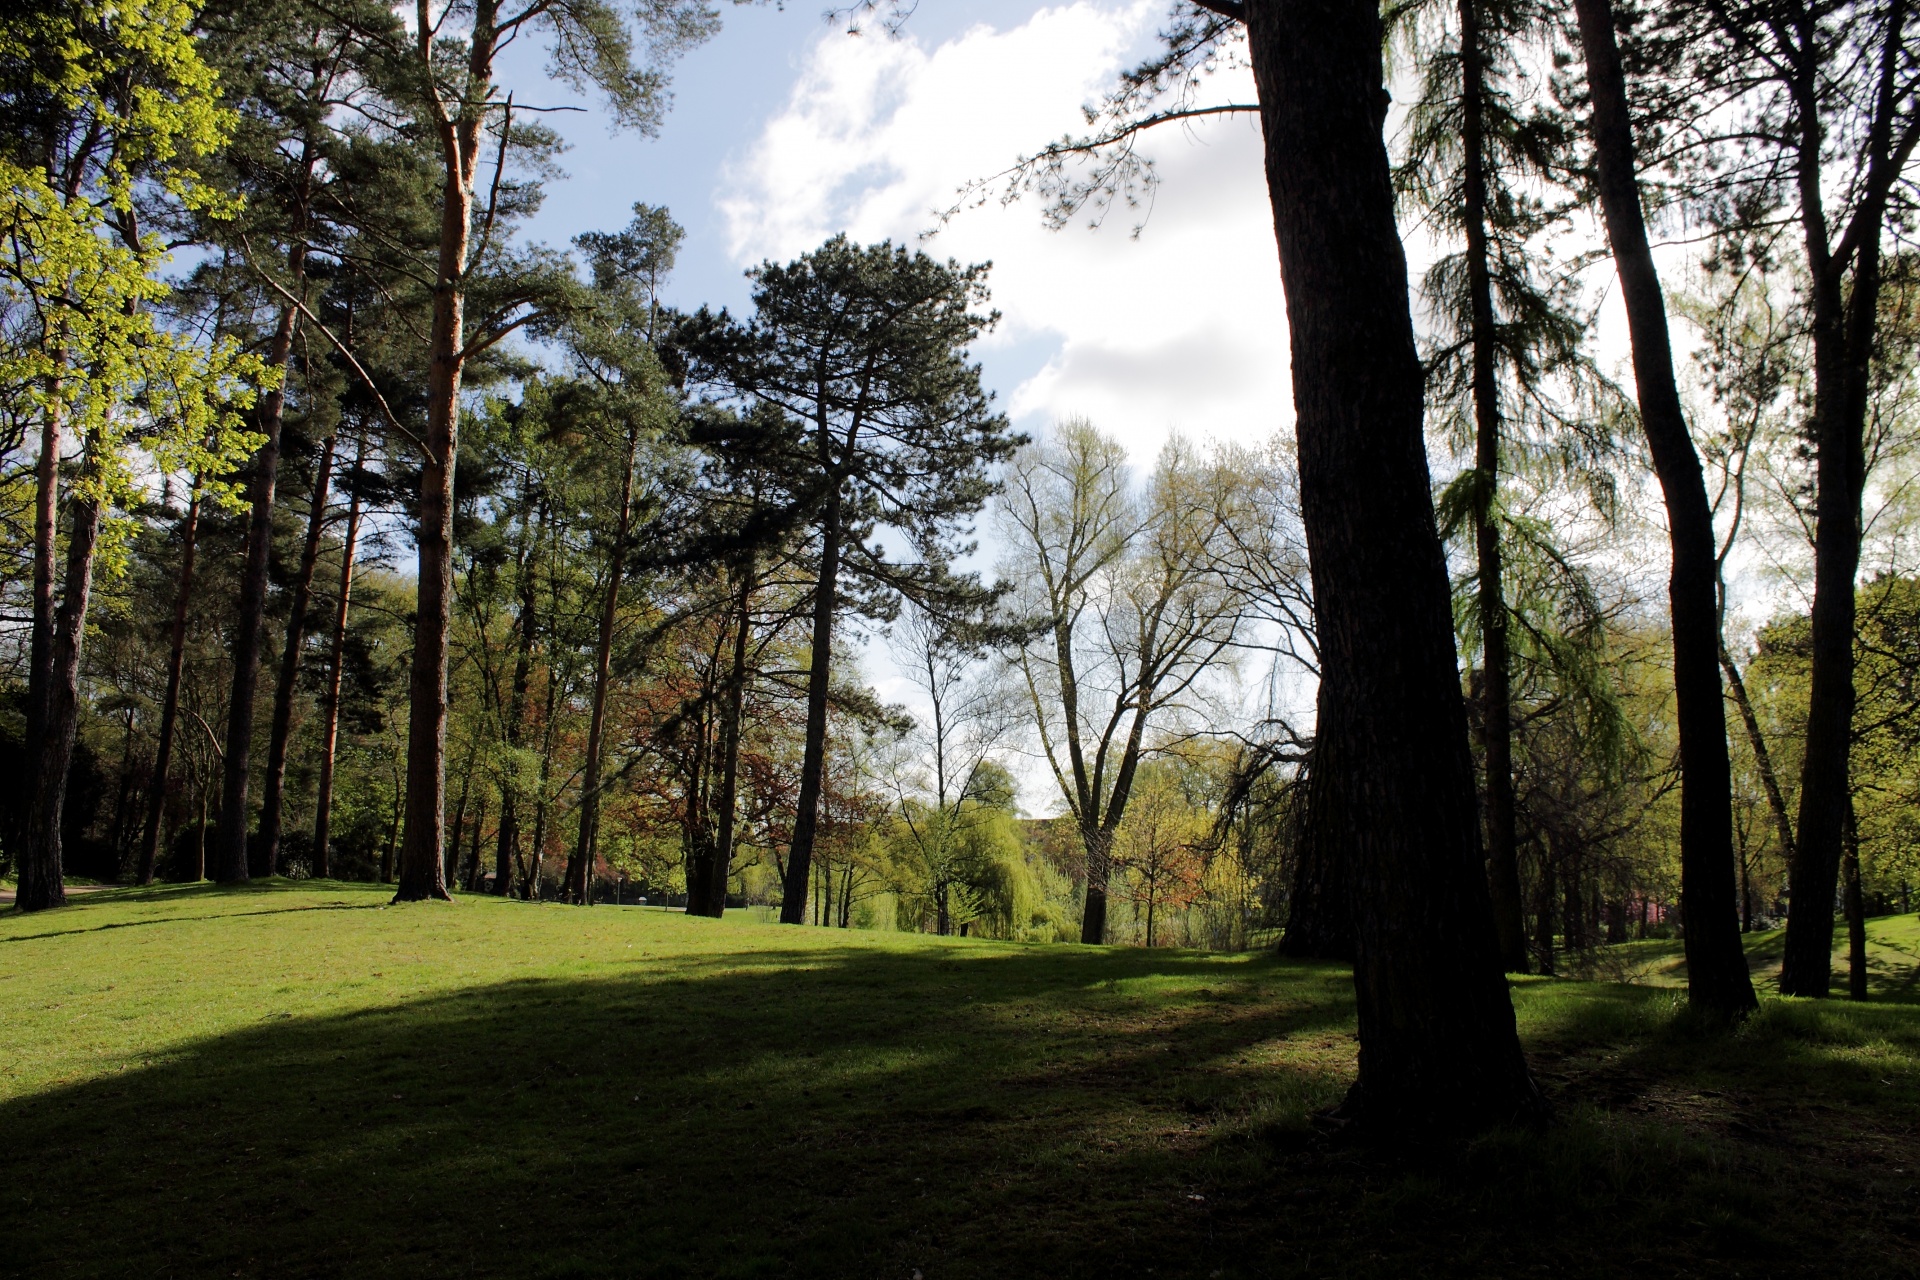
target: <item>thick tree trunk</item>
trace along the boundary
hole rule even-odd
[[[1740,941],[1731,830],[1731,783],[1720,672],[1715,535],[1702,472],[1676,391],[1665,306],[1640,203],[1629,113],[1610,0],[1577,0],[1576,7],[1588,73],[1601,203],[1628,319],[1641,420],[1665,500],[1672,558],[1669,594],[1681,767],[1681,882],[1690,1000],[1695,1007],[1723,1015],[1741,1017],[1757,1006]]]
[[[264,440],[255,457],[249,487],[251,513],[232,640],[233,675],[223,761],[222,797],[214,843],[215,879],[227,883],[245,882],[252,874],[271,875],[277,869],[249,857],[249,798],[251,747],[272,544],[272,517],[281,445],[285,395],[283,386],[270,390],[262,400],[259,421]],[[299,315],[296,307],[284,305],[269,345],[268,367],[286,373]],[[290,263],[297,287],[305,248],[297,244]]]
[[[182,547],[174,612],[171,626],[166,689],[163,701],[156,748],[148,790],[146,815],[136,874],[137,884],[151,885],[155,877],[167,781],[174,743],[184,663],[184,648],[190,611],[201,494],[196,476],[181,531]]]
[[[1479,0],[1460,0],[1466,249],[1471,299],[1472,383],[1476,430],[1476,491],[1474,517],[1478,579],[1477,606],[1482,634],[1484,675],[1482,728],[1485,752],[1487,867],[1497,944],[1504,967],[1511,972],[1526,972],[1527,959],[1517,858],[1512,761],[1511,681],[1507,610],[1503,590],[1503,566],[1496,503],[1501,465],[1501,421],[1496,363],[1496,338],[1487,234],[1487,187],[1484,132],[1484,93]]]
[[[1347,834],[1357,939],[1355,974],[1360,1040],[1359,1078],[1348,1098],[1348,1112],[1380,1131],[1475,1129],[1536,1112],[1543,1105],[1522,1055],[1496,945],[1482,854],[1472,763],[1453,643],[1448,579],[1432,506],[1423,435],[1424,376],[1417,355],[1382,128],[1386,109],[1379,10],[1364,0],[1247,0],[1249,55],[1260,97],[1267,173],[1289,317],[1303,520],[1310,550],[1322,662],[1314,801],[1320,814]]]
[[[345,644],[361,514],[361,501],[357,485],[351,493],[342,549],[342,560],[330,646],[327,686],[322,705],[321,762],[317,789],[314,835],[314,877],[325,878],[330,874],[330,817],[337,745]],[[356,479],[365,462],[366,445],[363,435],[356,449]]]
[[[738,568],[739,586],[733,624],[733,648],[722,734],[721,789],[717,815],[717,827],[709,867],[704,878],[705,900],[698,905],[698,913],[715,918],[723,917],[730,878],[738,798],[738,768],[752,618],[751,607],[757,572],[751,553]]]
[[[1112,863],[1112,834],[1105,824],[1095,824],[1090,827],[1083,826],[1081,836],[1086,858],[1086,881],[1080,942],[1086,945],[1100,945],[1104,943],[1107,924]]]
[[[827,499],[821,522],[822,546],[818,582],[815,595],[802,772],[791,846],[783,889],[781,923],[804,924],[824,772],[833,624],[837,603],[837,579],[841,550],[841,496],[837,489]]]
[[[56,603],[56,564],[60,453],[64,445],[66,419],[61,371],[49,378],[37,460],[29,680],[25,743],[29,760],[37,765],[46,759],[49,748],[49,718],[55,675],[55,641],[59,624]],[[20,882],[17,904],[24,911],[64,904],[64,885],[57,836],[60,821],[55,815],[56,844],[48,850],[34,838],[31,817],[27,826],[27,844],[17,870]],[[37,772],[29,800],[30,811],[42,802],[42,782]],[[55,352],[55,370],[65,371],[65,351]],[[36,886],[31,896],[26,891],[29,880]]]
[[[1353,910],[1344,878],[1347,862],[1338,856],[1332,834],[1316,828],[1312,796],[1314,779],[1311,761],[1296,785],[1305,788],[1297,809],[1295,865],[1290,883],[1286,929],[1277,949],[1280,954],[1295,958],[1352,961],[1354,954]]]
[[[276,688],[260,817],[260,861],[268,875],[278,873],[284,789],[294,699],[306,634],[307,614],[311,604],[311,588],[321,546],[336,437],[330,434],[326,439],[315,471],[307,532],[297,573]]]
[[[72,504],[72,529],[68,547],[62,600],[57,616],[43,729],[32,764],[36,776],[28,813],[26,852],[18,868],[16,906],[27,912],[65,904],[62,846],[65,795],[78,723],[81,660],[101,514],[98,504],[81,498]]]
[[[576,903],[588,905],[599,823],[600,791],[606,703],[613,645],[631,521],[633,476],[638,437],[628,437],[615,541],[610,554],[609,577],[603,599],[596,644],[594,682],[582,786],[578,832],[568,891]]]
[[[450,900],[443,878],[445,763],[454,507],[454,473],[457,460],[459,400],[466,350],[464,290],[472,226],[474,181],[484,112],[468,105],[458,118],[442,125],[444,175],[437,266],[428,354],[427,417],[416,517],[418,546],[417,605],[410,679],[406,801],[397,901]],[[493,5],[482,3],[470,44],[469,81],[480,86],[491,82],[493,48],[499,34],[492,28]]]

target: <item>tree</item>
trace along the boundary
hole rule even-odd
[[[1079,832],[1086,861],[1082,942],[1104,942],[1113,843],[1142,761],[1155,745],[1148,733],[1189,701],[1201,679],[1227,656],[1237,637],[1244,604],[1242,584],[1222,577],[1215,549],[1237,521],[1233,494],[1245,480],[1229,465],[1202,460],[1184,440],[1169,442],[1142,496],[1133,493],[1123,448],[1082,419],[1059,425],[1051,437],[1021,450],[1010,465],[998,513],[1012,549],[1002,574],[1016,584],[1011,603],[1021,622],[1032,619],[1034,636],[1012,655],[1026,691],[1041,749]]]
[[[1591,107],[1590,123],[1600,201],[1627,311],[1640,416],[1665,501],[1672,556],[1669,596],[1681,762],[1682,893],[1690,1002],[1718,1015],[1738,1017],[1757,1007],[1738,932],[1731,819],[1731,779],[1721,681],[1715,533],[1700,462],[1681,406],[1673,368],[1665,304],[1647,235],[1638,182],[1632,124],[1610,0],[1576,0]]]
[[[340,238],[334,224],[350,201],[328,187],[340,178],[341,123],[370,110],[369,64],[381,42],[396,37],[399,23],[391,12],[363,4],[341,13],[318,5],[270,6],[239,0],[202,15],[202,45],[222,72],[240,124],[219,158],[228,185],[248,198],[245,214],[229,227],[216,222],[202,233],[247,253],[270,252],[282,261],[284,279],[275,282],[265,363],[274,380],[260,397],[257,424],[261,441],[247,480],[250,517],[232,639],[232,682],[223,756],[223,788],[214,848],[215,879],[231,882],[277,873],[281,784],[284,770],[286,698],[276,698],[270,756],[257,855],[249,858],[249,799],[256,698],[266,615],[275,504],[293,353],[303,308],[310,305],[309,272],[315,257]],[[313,559],[305,556],[295,595],[302,597],[289,628],[292,652],[284,671],[296,664]],[[312,524],[318,530],[327,480],[320,475]]]
[[[1731,238],[1735,263],[1771,260],[1785,221],[1798,225],[1806,281],[1803,304],[1812,351],[1812,413],[1807,432],[1814,450],[1815,530],[1812,681],[1792,864],[1792,895],[1780,983],[1784,994],[1824,997],[1830,982],[1833,903],[1847,839],[1849,743],[1854,712],[1854,616],[1861,544],[1867,425],[1886,264],[1883,241],[1897,232],[1920,132],[1915,55],[1920,38],[1905,0],[1862,0],[1858,4],[1678,5],[1660,34],[1686,69],[1682,91],[1706,84],[1724,96],[1731,137],[1703,123],[1686,142],[1701,151],[1710,170],[1706,202]]]
[[[485,0],[435,11],[427,0],[418,0],[414,25],[414,105],[440,144],[442,172],[439,233],[431,287],[434,307],[427,349],[428,401],[416,515],[419,552],[418,607],[411,678],[405,816],[396,901],[448,897],[443,874],[448,647],[452,600],[454,481],[462,378],[468,361],[542,314],[537,299],[512,290],[484,299],[478,315],[467,314],[473,268],[484,259],[497,220],[508,148],[517,140],[537,147],[546,135],[514,123],[512,98],[499,99],[494,80],[497,59],[507,42],[543,29],[550,33],[554,71],[564,80],[596,86],[608,97],[618,123],[647,134],[657,128],[666,104],[664,76],[655,66],[635,66],[633,24],[656,64],[711,35],[717,20],[703,0],[636,0],[627,13],[602,0],[528,0],[518,7]],[[491,129],[497,134],[499,151],[489,196],[478,205],[483,146]]]
[[[577,903],[587,904],[599,822],[607,696],[622,595],[635,531],[643,523],[650,497],[635,491],[643,441],[660,435],[674,417],[675,405],[665,393],[665,378],[652,348],[659,287],[672,266],[683,231],[662,208],[636,204],[634,220],[620,233],[581,236],[579,243],[590,255],[597,304],[571,327],[570,353],[594,389],[577,416],[576,431],[612,426],[609,461],[617,461],[613,524],[606,534],[605,567],[594,659],[591,718],[583,764],[576,847],[569,865],[568,891]]]
[[[814,525],[817,539],[805,746],[793,838],[785,870],[782,922],[804,923],[824,767],[835,625],[841,612],[888,618],[903,594],[953,618],[977,612],[992,598],[972,577],[951,572],[966,522],[991,492],[988,468],[1018,445],[966,358],[966,348],[995,318],[974,310],[986,301],[985,267],[944,263],[890,244],[860,247],[841,236],[786,266],[765,263],[753,272],[755,315],[744,325],[721,315],[697,317],[688,343],[702,378],[725,394],[780,415],[802,429],[801,443],[780,465]],[[879,536],[889,529],[902,539],[912,560],[891,560]]]
[[[29,391],[39,421],[27,737],[34,768],[18,902],[29,911],[64,902],[60,847],[65,791],[80,709],[79,682],[90,595],[98,558],[117,568],[121,545],[112,511],[136,486],[135,448],[145,450],[160,469],[208,476],[215,497],[232,497],[217,479],[251,442],[236,413],[251,400],[237,380],[265,372],[226,338],[204,345],[160,323],[153,306],[168,294],[156,274],[167,248],[147,223],[196,209],[210,213],[232,210],[216,191],[195,180],[192,162],[223,144],[232,121],[213,98],[213,78],[188,33],[186,6],[75,4],[11,14],[0,31],[0,95],[16,128],[0,147],[0,231],[7,239],[3,276],[7,307],[28,317],[3,350],[0,382]],[[82,445],[80,468],[66,486],[71,525],[63,574],[55,572],[63,452],[75,437]]]
[[[1506,485],[1513,473],[1557,462],[1562,470],[1584,464],[1591,479],[1610,444],[1591,396],[1579,403],[1591,379],[1581,347],[1586,330],[1570,270],[1550,278],[1551,234],[1563,228],[1570,201],[1559,187],[1568,164],[1568,131],[1561,113],[1527,100],[1526,58],[1543,56],[1557,13],[1525,0],[1459,0],[1455,7],[1410,8],[1402,14],[1425,78],[1408,130],[1407,155],[1396,177],[1428,223],[1450,233],[1458,247],[1429,268],[1422,286],[1437,324],[1428,341],[1429,395],[1437,423],[1472,459],[1441,499],[1443,529],[1469,528],[1474,562],[1474,629],[1480,653],[1475,728],[1484,756],[1484,802],[1489,881],[1502,960],[1510,971],[1525,971],[1526,954],[1516,833],[1513,745],[1513,657],[1502,548]],[[1556,403],[1555,383],[1572,393],[1572,406]]]

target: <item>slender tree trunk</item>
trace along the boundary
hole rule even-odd
[[[600,790],[606,702],[620,593],[625,573],[625,562],[632,512],[633,473],[639,437],[628,435],[616,536],[610,555],[609,578],[603,598],[595,655],[594,683],[583,777],[578,832],[569,890],[575,902],[588,906],[599,824]]]
[[[1550,976],[1556,974],[1555,955],[1555,907],[1557,892],[1554,865],[1550,850],[1543,845],[1538,846],[1540,870],[1535,927],[1535,949],[1541,974]]]
[[[1488,877],[1498,946],[1505,969],[1525,973],[1527,965],[1515,832],[1515,798],[1512,773],[1511,682],[1507,610],[1503,590],[1503,561],[1496,509],[1501,463],[1501,421],[1496,364],[1496,338],[1487,234],[1487,186],[1484,132],[1484,73],[1478,0],[1460,0],[1465,222],[1471,307],[1472,383],[1476,430],[1476,485],[1474,518],[1478,579],[1477,606],[1483,642],[1484,685],[1483,728],[1486,779],[1485,808]]]
[[[311,604],[311,587],[321,547],[336,435],[327,435],[314,475],[307,531],[294,589],[275,695],[260,816],[260,861],[267,874],[278,873],[284,788],[293,705],[306,633],[307,614]]]
[[[711,860],[704,882],[706,893],[699,913],[715,918],[723,917],[730,878],[738,797],[738,771],[751,626],[751,605],[758,570],[750,553],[738,568],[739,584],[734,621],[733,649],[722,735],[721,788]]]
[[[60,453],[64,445],[66,418],[63,379],[67,353],[57,349],[54,360],[56,371],[49,379],[36,470],[34,565],[26,739],[27,755],[35,770],[29,802],[26,845],[17,869],[19,883],[16,904],[23,912],[63,905],[65,900],[57,811],[53,818],[54,843],[49,847],[37,836],[37,811],[48,803],[64,803],[64,763],[58,785],[63,791],[59,797],[47,794],[43,765],[53,747],[51,711],[55,681],[55,651],[59,620],[56,602],[56,564]]]
[[[821,522],[822,546],[818,582],[815,595],[802,773],[782,900],[781,923],[805,924],[808,892],[811,882],[811,863],[818,822],[818,811],[824,775],[833,624],[837,601],[837,579],[841,550],[841,496],[837,488],[827,499]]]
[[[272,545],[272,522],[286,395],[282,384],[262,398],[259,423],[264,439],[254,460],[249,489],[251,512],[232,642],[233,679],[223,761],[222,801],[215,836],[215,878],[225,883],[244,883],[252,874],[272,875],[278,870],[263,858],[249,858],[249,797],[251,749]],[[300,312],[290,304],[283,306],[268,349],[268,367],[286,375]],[[296,291],[304,272],[305,242],[297,239],[288,262]]]
[[[196,475],[181,532],[181,558],[170,637],[167,679],[147,800],[147,809],[136,876],[139,885],[152,885],[155,876],[168,773],[172,757],[184,663],[184,648],[190,611],[201,495],[199,481]]]
[[[1634,143],[1610,0],[1575,0],[1592,101],[1591,122],[1604,218],[1627,312],[1641,419],[1665,499],[1672,555],[1669,591],[1681,765],[1681,880],[1690,999],[1695,1007],[1738,1018],[1757,1006],[1740,941],[1731,832],[1731,780],[1720,673],[1715,536],[1701,468],[1677,394],[1664,301],[1647,236],[1636,176]]]
[[[361,514],[361,500],[357,482],[351,493],[342,550],[342,559],[329,656],[327,685],[323,700],[320,773],[317,787],[314,838],[314,876],[325,879],[330,873],[330,818],[337,746],[345,644]],[[355,464],[356,481],[365,462],[366,446],[364,435],[357,444]]]
[[[1796,845],[1791,818],[1780,787],[1769,749],[1742,676],[1730,653],[1723,646],[1720,653],[1721,664],[1755,758],[1784,855],[1791,865],[1795,855]]]
[[[1476,1129],[1542,1108],[1520,1048],[1496,944],[1481,846],[1473,770],[1454,650],[1449,585],[1432,505],[1423,429],[1424,377],[1417,354],[1382,127],[1386,109],[1379,9],[1364,0],[1247,0],[1248,52],[1260,98],[1267,172],[1289,318],[1303,521],[1309,545],[1322,656],[1314,800],[1329,822],[1347,831],[1358,942],[1354,969],[1360,1032],[1359,1078],[1346,1102],[1348,1113],[1380,1131]]]
[[[1867,944],[1859,852],[1859,841],[1856,813],[1849,797],[1844,833],[1845,843],[1843,858],[1844,905],[1849,944],[1849,998],[1854,1001],[1866,1001],[1868,996]]]
[[[461,783],[459,797],[454,808],[454,819],[443,858],[445,864],[443,870],[445,880],[448,885],[456,884],[456,871],[472,778],[474,756],[477,752],[477,738],[470,748],[465,768],[461,772]]]
[[[1906,6],[1898,0],[1890,7],[1880,60],[1875,111],[1869,130],[1867,186],[1850,230],[1858,235],[1850,290],[1844,281],[1849,262],[1831,255],[1823,199],[1827,135],[1819,116],[1823,76],[1810,9],[1798,13],[1799,80],[1793,87],[1800,134],[1796,168],[1806,253],[1811,282],[1815,388],[1814,422],[1816,483],[1815,582],[1811,621],[1811,676],[1799,802],[1797,844],[1790,868],[1790,900],[1780,985],[1783,994],[1824,998],[1831,983],[1833,904],[1851,805],[1850,756],[1856,695],[1854,683],[1855,620],[1865,466],[1863,436],[1870,395],[1870,374],[1877,331],[1882,238],[1888,190],[1898,173],[1891,146],[1898,71],[1907,59]]]
[[[483,789],[479,797],[479,811],[473,825],[469,856],[460,882],[465,890],[470,893],[475,892],[478,885],[480,872],[482,836],[486,816],[487,802],[486,793]]]
[[[502,810],[497,838],[494,895],[509,896],[519,849],[519,807],[520,774],[518,751],[523,737],[531,683],[532,653],[537,631],[537,591],[532,559],[533,534],[523,521],[523,543],[517,556],[517,585],[520,595],[515,661],[504,728],[509,755],[502,787]]]
[[[556,695],[559,682],[557,673],[549,668],[544,704],[540,766],[537,778],[530,864],[524,895],[528,901],[538,900],[541,890],[540,881],[547,839],[547,826],[550,810],[550,786]]]

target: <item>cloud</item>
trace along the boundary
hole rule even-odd
[[[989,379],[1020,426],[1033,431],[1065,415],[1082,414],[1125,441],[1138,463],[1147,463],[1170,432],[1250,441],[1265,438],[1291,420],[1285,321],[1257,126],[1250,117],[1227,117],[1185,131],[1169,128],[1144,141],[1163,179],[1141,235],[1128,235],[1137,215],[1122,208],[1102,227],[1048,231],[1036,199],[965,209],[928,243],[928,251],[993,264],[992,285],[1003,323],[979,348]],[[1016,27],[976,26],[928,49],[914,40],[824,35],[809,52],[785,106],[766,121],[755,143],[725,170],[720,198],[733,257],[742,264],[791,258],[841,231],[863,241],[914,241],[968,182],[1004,170],[1013,158],[1084,126],[1081,105],[1098,99],[1121,69],[1148,49],[1164,4],[1084,2],[1041,10]],[[1249,100],[1252,87],[1226,82],[1222,91]]]

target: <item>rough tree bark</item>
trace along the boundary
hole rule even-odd
[[[259,837],[261,865],[268,876],[278,873],[282,823],[284,787],[294,698],[306,635],[306,621],[311,602],[311,589],[321,547],[336,438],[328,434],[315,469],[307,530],[296,578],[276,687],[262,797]]]
[[[182,548],[174,612],[171,625],[166,689],[162,705],[157,743],[148,790],[146,814],[136,878],[139,885],[152,885],[156,870],[167,779],[171,764],[184,664],[184,647],[189,617],[201,497],[200,486],[196,476],[181,529]]]
[[[1603,215],[1627,313],[1640,417],[1665,500],[1672,559],[1669,592],[1681,765],[1681,888],[1690,1001],[1697,1008],[1737,1018],[1757,1007],[1740,940],[1731,823],[1731,782],[1721,681],[1715,534],[1702,471],[1677,394],[1664,302],[1640,202],[1630,116],[1610,0],[1575,0],[1590,86],[1592,131]]]
[[[49,376],[36,471],[32,606],[26,739],[28,757],[36,769],[29,801],[30,815],[49,804],[57,809],[64,804],[65,762],[60,763],[59,796],[42,793],[48,781],[40,764],[46,760],[50,746],[49,723],[55,675],[55,647],[59,622],[56,603],[56,554],[60,465],[66,423],[61,372],[67,363],[65,351],[55,351],[56,374]],[[46,845],[36,835],[35,818],[29,817],[26,848],[18,866],[17,908],[25,912],[64,905],[65,897],[59,838],[60,818],[56,810],[52,825],[54,844]]]
[[[1531,1114],[1543,1106],[1520,1049],[1495,939],[1482,855],[1473,771],[1453,642],[1448,581],[1431,499],[1423,435],[1424,377],[1417,354],[1382,127],[1386,110],[1379,9],[1365,0],[1250,0],[1242,6],[1264,133],[1267,175],[1289,319],[1303,521],[1310,550],[1322,659],[1314,798],[1319,816],[1346,829],[1356,927],[1355,981],[1360,1031],[1359,1077],[1345,1105],[1349,1114],[1381,1132],[1469,1130]]]
[[[337,744],[345,642],[354,573],[354,565],[361,519],[361,500],[357,484],[351,492],[342,549],[342,560],[330,646],[327,685],[322,704],[321,761],[316,797],[313,875],[322,879],[330,874],[330,816]],[[363,435],[356,448],[355,469],[356,478],[365,464],[366,442]]]

